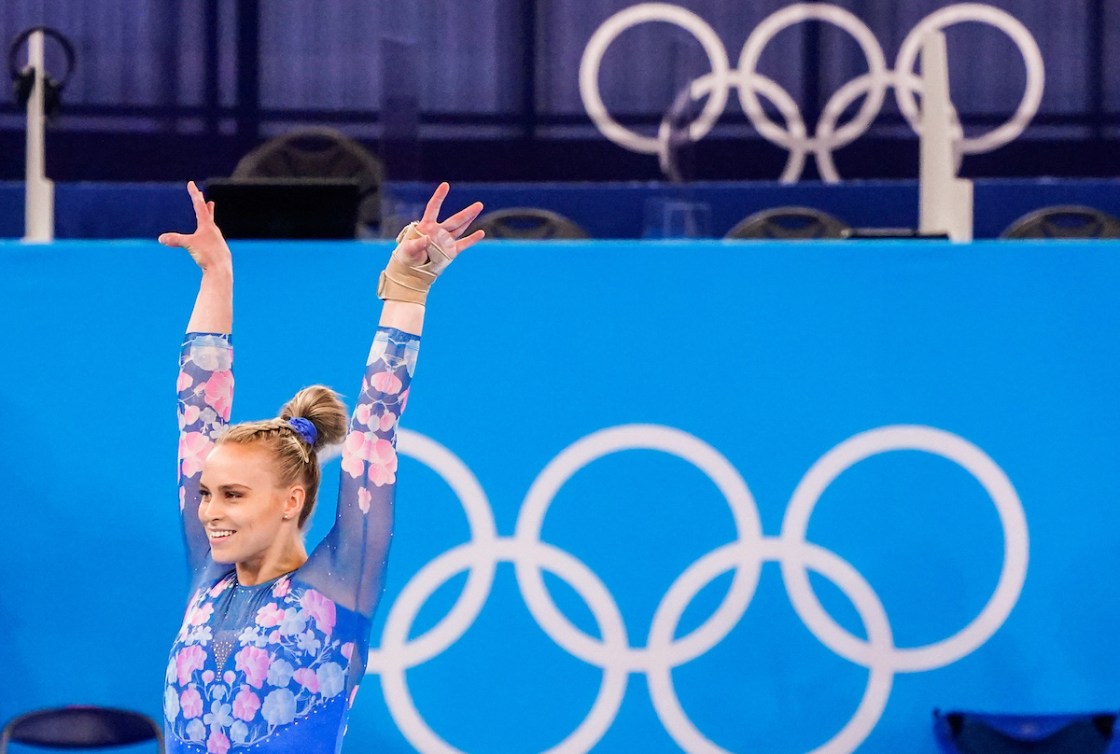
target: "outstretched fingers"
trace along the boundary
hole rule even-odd
[[[421,221],[423,223],[436,223],[443,202],[449,192],[451,186],[446,182],[441,182],[427,203],[425,211]]]
[[[446,231],[454,237],[458,237],[471,225],[481,212],[484,205],[480,202],[475,202],[442,222],[441,225]]]
[[[399,245],[398,250],[409,264],[416,265],[425,263],[428,259],[427,245],[430,239],[441,247],[452,258],[484,238],[485,234],[481,229],[464,238],[455,240],[469,228],[483,210],[483,204],[478,201],[455,213],[442,222],[438,222],[439,213],[450,190],[448,182],[440,182],[428,202],[418,228],[423,237],[403,242]]]
[[[478,242],[482,240],[485,236],[485,232],[480,229],[465,238],[458,240],[455,244],[456,255]]]

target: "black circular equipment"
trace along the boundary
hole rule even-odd
[[[57,30],[46,26],[33,26],[19,33],[12,42],[9,53],[9,68],[13,84],[14,97],[21,107],[26,105],[33,91],[35,78],[33,69],[29,66],[20,67],[17,60],[20,49],[33,33],[39,31],[58,42],[64,52],[66,60],[66,70],[61,79],[57,80],[48,75],[45,70],[43,74],[44,96],[44,113],[48,119],[54,116],[58,110],[61,102],[61,93],[74,70],[76,59],[74,48],[69,39]]]

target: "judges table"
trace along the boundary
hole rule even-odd
[[[905,242],[765,243],[600,241],[538,244],[493,241],[468,250],[435,286],[399,445],[397,521],[386,591],[375,619],[367,674],[351,712],[346,752],[712,751],[763,752],[851,751],[932,753],[931,712],[935,707],[1024,712],[1116,709],[1115,627],[1120,621],[1120,463],[1119,245],[1109,242]],[[54,703],[105,703],[162,715],[162,680],[187,594],[175,482],[177,353],[199,277],[187,254],[144,241],[62,242],[39,246],[0,241],[0,299],[10,334],[0,390],[5,439],[1,663],[14,691],[0,698],[0,718]],[[235,420],[268,417],[301,386],[326,382],[354,402],[377,318],[376,277],[391,248],[386,242],[306,243],[236,242]],[[330,528],[339,468],[329,460],[310,547]]]

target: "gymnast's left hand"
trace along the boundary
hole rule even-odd
[[[475,202],[440,222],[438,218],[442,205],[450,190],[449,184],[444,182],[439,184],[426,206],[424,214],[415,227],[415,231],[421,236],[403,239],[397,248],[396,252],[404,263],[414,267],[422,265],[429,261],[427,248],[428,240],[437,245],[449,259],[453,260],[458,254],[484,238],[484,231],[478,230],[468,236],[460,238],[482,211],[484,205],[480,202]]]

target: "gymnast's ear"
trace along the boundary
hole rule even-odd
[[[282,517],[286,520],[294,520],[301,523],[301,516],[307,501],[307,495],[306,488],[301,484],[294,484],[288,488],[283,501],[282,510]]]

